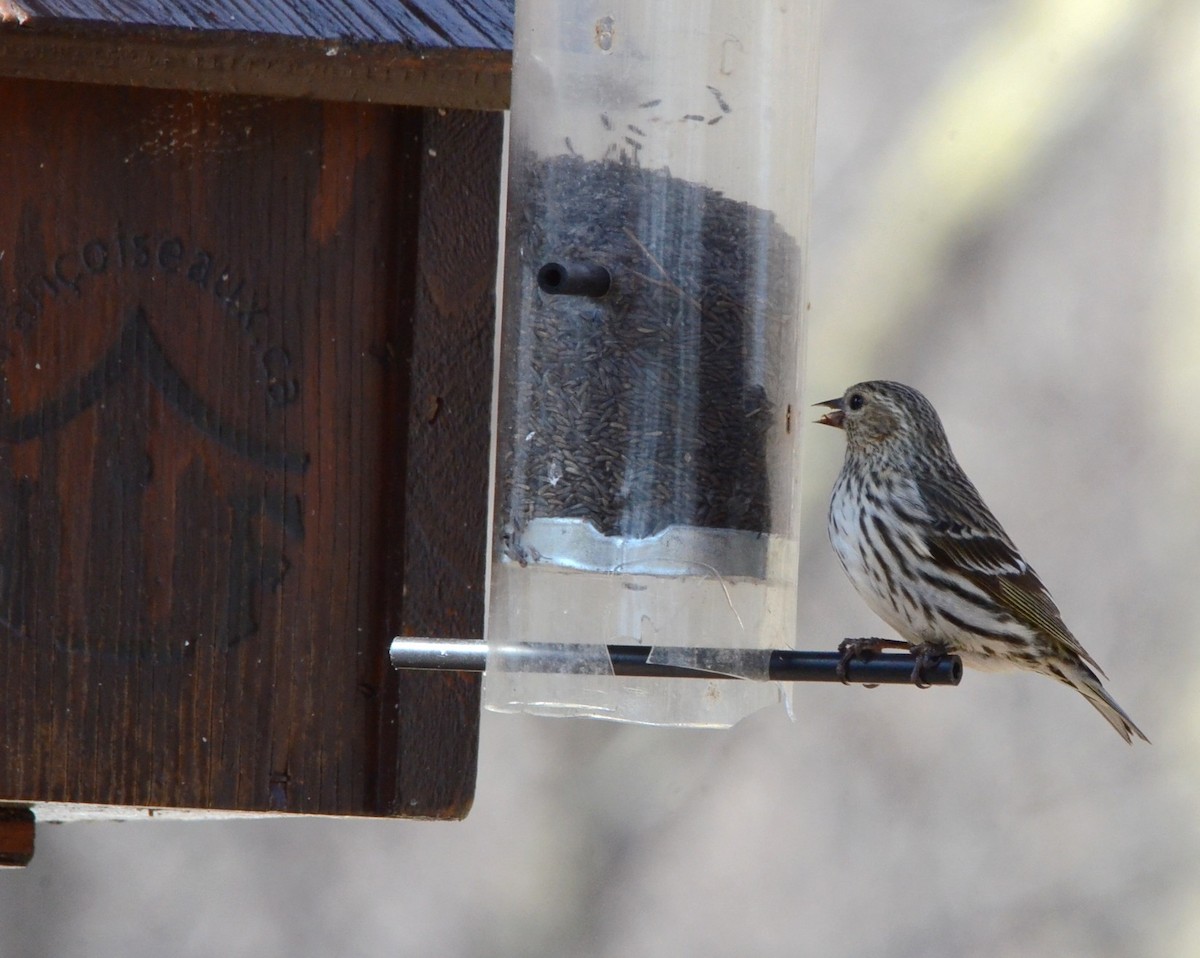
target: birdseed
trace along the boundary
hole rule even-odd
[[[510,193],[508,272],[509,307],[502,330],[502,399],[499,439],[501,549],[521,559],[519,531],[531,518],[587,518],[604,534],[643,539],[673,525],[769,532],[771,525],[768,443],[782,441],[796,347],[792,329],[798,309],[800,250],[770,212],[729,198],[711,188],[628,162],[592,161],[567,155],[518,163]],[[601,298],[546,294],[537,288],[536,273],[546,261],[594,263],[608,268],[613,283]]]

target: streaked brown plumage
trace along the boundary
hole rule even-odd
[[[985,669],[1019,668],[1043,673],[1079,691],[1129,743],[1134,735],[1149,741],[1101,685],[1102,670],[1067,628],[1048,591],[1005,533],[955,459],[936,411],[920,392],[899,383],[876,381],[852,385],[841,398],[818,404],[832,409],[819,422],[844,429],[847,441],[846,458],[832,494],[828,527],[830,539],[849,579],[871,608],[899,633],[916,652],[928,655],[957,653],[967,665]]]

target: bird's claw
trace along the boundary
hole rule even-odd
[[[885,648],[894,647],[908,648],[906,643],[872,637],[864,638],[846,638],[837,646],[841,657],[836,669],[836,675],[845,686],[851,684],[848,675],[848,668],[851,662],[856,660],[866,663]],[[870,689],[877,686],[874,684],[867,684]]]
[[[853,660],[868,661],[881,650],[877,640],[869,638],[852,639],[848,638],[839,643],[838,650],[841,656],[836,669],[836,675],[845,686],[850,684],[847,671],[848,667]]]
[[[932,687],[926,676],[926,669],[936,667],[946,653],[938,647],[927,645],[915,646],[911,651],[915,658],[915,662],[911,678],[914,685],[918,688],[924,689]]]

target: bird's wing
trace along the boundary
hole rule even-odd
[[[929,520],[928,545],[933,562],[956,570],[1017,619],[1043,635],[1054,645],[1079,657],[1103,675],[1103,671],[1067,628],[1054,601],[1036,573],[1024,559],[965,476],[951,484],[933,482],[920,484]]]

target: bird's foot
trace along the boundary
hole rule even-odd
[[[909,649],[908,643],[902,641],[869,637],[863,638],[845,639],[838,645],[838,651],[841,655],[836,671],[837,676],[845,686],[850,684],[847,671],[850,663],[856,660],[863,662],[867,662],[886,648]]]
[[[911,653],[916,659],[912,674],[912,681],[915,686],[922,689],[932,687],[926,677],[926,670],[937,665],[946,654],[946,650],[942,647],[925,643],[911,648]]]

